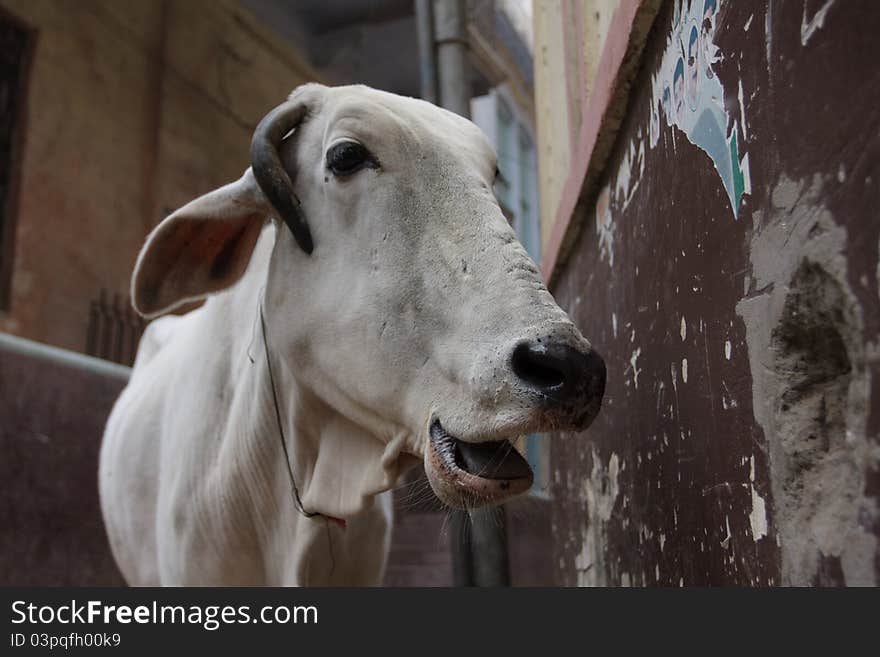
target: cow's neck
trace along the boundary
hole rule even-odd
[[[371,506],[373,497],[393,486],[399,473],[399,453],[402,440],[384,441],[330,406],[298,378],[295,367],[273,348],[270,337],[266,342],[260,325],[259,354],[264,366],[255,372],[254,388],[263,417],[262,425],[264,436],[253,438],[263,441],[262,447],[283,466],[283,479],[286,483],[297,512],[308,517],[314,514],[342,520],[350,519]],[[287,447],[286,455],[282,445]]]
[[[326,552],[327,520],[341,536],[358,533],[360,542],[372,522],[380,534],[385,530],[382,514],[377,512],[376,495],[391,488],[400,472],[399,450],[403,440],[383,441],[329,406],[296,376],[295,363],[289,363],[272,343],[269,327],[266,345],[258,302],[263,291],[271,244],[265,244],[265,234],[255,252],[248,273],[234,288],[210,301],[204,308],[208,325],[228,327],[229,333],[222,342],[230,345],[229,357],[244,366],[242,371],[234,367],[229,369],[232,400],[223,448],[234,456],[222,462],[235,464],[224,476],[243,483],[228,489],[243,491],[242,507],[247,510],[266,550],[299,551],[303,559],[309,551]],[[344,531],[337,520],[350,524]],[[287,456],[282,448],[282,437],[287,447]]]

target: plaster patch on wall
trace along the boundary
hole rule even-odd
[[[742,176],[742,184],[743,194],[751,194],[752,190],[749,161],[749,156],[747,152],[740,162],[740,168]]]
[[[644,171],[645,163],[644,142],[640,128],[634,140],[630,141],[629,145],[623,157],[615,177],[614,192],[614,201],[621,212],[626,210],[639,186]]]
[[[745,107],[742,81],[741,78],[738,82],[738,100],[740,109],[741,125],[744,140],[748,140],[747,122],[745,118]]]
[[[738,403],[736,399],[732,397],[732,396],[724,380],[721,380],[722,392],[721,396],[722,404],[722,408],[725,410],[733,409],[738,407]]]
[[[641,348],[637,348],[632,354],[630,361],[630,366],[633,376],[633,384],[635,389],[639,388],[638,387],[638,379],[641,369],[637,367],[637,361],[641,352]]]
[[[633,198],[640,184],[645,169],[645,147],[641,129],[630,143],[611,184],[606,185],[601,189],[596,202],[595,218],[600,260],[608,261],[609,267],[614,265],[614,246],[615,228],[612,211],[612,204],[623,213]]]
[[[575,565],[577,569],[579,586],[604,586],[608,584],[606,557],[606,526],[612,516],[620,491],[618,480],[618,475],[621,470],[619,456],[613,452],[607,466],[604,466],[600,457],[593,448],[592,453],[592,469],[590,477],[583,482],[582,495],[586,505],[586,513],[585,522],[581,532],[581,548],[575,558]]]
[[[610,188],[606,185],[599,194],[596,206],[596,226],[598,238],[598,244],[600,259],[608,262],[609,267],[613,267],[614,261],[614,226],[610,203]]]
[[[764,499],[757,491],[755,487],[755,464],[754,455],[751,456],[750,474],[752,509],[749,517],[751,526],[753,539],[757,541],[767,535],[768,529],[766,507]]]
[[[807,21],[807,9],[806,2],[804,7],[801,25],[801,42],[802,46],[806,46],[809,41],[817,30],[823,27],[828,10],[834,4],[834,0],[826,0],[825,4],[817,11],[809,21]]]
[[[649,124],[650,148],[657,146],[662,124],[673,126],[684,133],[690,142],[705,152],[710,158],[727,193],[734,217],[737,218],[742,195],[750,190],[745,181],[748,174],[748,162],[741,157],[746,137],[746,122],[741,79],[737,83],[744,143],[738,143],[739,121],[731,120],[725,105],[725,92],[712,66],[724,57],[714,42],[715,28],[719,9],[724,0],[695,0],[685,9],[679,1],[674,7],[672,23],[665,50],[659,69],[652,77],[652,97]]]
[[[748,248],[752,268],[750,289],[737,305],[737,314],[743,319],[752,378],[752,400],[755,419],[765,433],[772,496],[770,533],[775,531],[781,554],[783,584],[804,585],[829,582],[829,572],[842,579],[833,583],[876,585],[875,556],[878,541],[871,531],[878,518],[876,499],[865,497],[866,472],[880,466],[880,455],[873,451],[865,430],[870,392],[861,308],[847,278],[847,234],[822,204],[824,179],[817,174],[811,180],[795,181],[782,175],[773,187],[770,212],[753,214],[754,227]]]
[[[730,542],[733,536],[732,535],[729,520],[729,516],[725,514],[726,537],[722,540],[720,544],[724,549],[728,549],[730,545]]]

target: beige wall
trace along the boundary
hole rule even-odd
[[[538,169],[541,209],[542,243],[548,245],[558,209],[580,126],[581,100],[584,94],[588,96],[597,72],[600,57],[614,12],[621,0],[533,0],[535,71],[535,99],[538,141]]]
[[[169,210],[236,177],[248,166],[249,139],[257,121],[295,86],[315,76],[288,45],[280,42],[232,0],[188,0],[184,2],[101,0],[0,0],[1,6],[37,31],[37,42],[30,74],[10,310],[0,314],[0,330],[82,352],[85,346],[89,304],[103,289],[126,294],[133,261],[147,231]]]

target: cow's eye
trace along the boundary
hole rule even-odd
[[[327,167],[335,176],[345,176],[350,175],[365,167],[375,168],[377,164],[375,157],[360,143],[353,141],[342,141],[330,147],[326,155]]]

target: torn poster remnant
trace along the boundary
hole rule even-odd
[[[731,122],[724,100],[724,89],[712,66],[721,60],[722,54],[714,42],[717,14],[723,0],[694,0],[676,3],[673,13],[672,26],[659,70],[652,76],[652,100],[649,124],[649,144],[652,149],[657,145],[663,125],[674,126],[683,132],[691,143],[701,149],[710,157],[726,191],[736,219],[743,194],[750,192],[748,159],[740,154],[744,146],[739,141],[739,121],[745,121],[743,107],[739,119]]]

